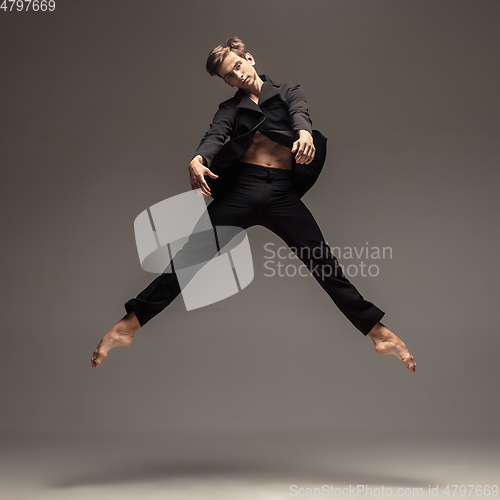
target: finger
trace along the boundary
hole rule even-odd
[[[315,155],[315,149],[313,146],[312,151],[310,157],[310,161],[311,163],[314,159]]]
[[[308,144],[306,148],[305,153],[306,161],[310,161],[312,159],[313,147],[311,144]]]
[[[204,188],[200,185],[200,186],[196,188],[195,192],[197,196],[201,196],[199,197],[205,196]]]
[[[208,175],[213,178],[218,178],[218,176],[219,175],[215,174],[207,168],[204,174],[207,175]]]
[[[201,187],[202,191],[205,196],[210,196],[210,194],[211,192],[209,187],[205,180],[203,178],[203,182],[201,183]]]
[[[314,149],[313,152],[311,154],[311,160],[310,158],[309,163],[311,163],[313,161],[316,154],[316,152]]]
[[[312,154],[312,146],[309,145],[306,150],[305,159],[306,164],[309,164],[312,160],[313,155]]]
[[[304,161],[304,149],[300,150],[299,151],[298,156],[301,163],[305,162]]]
[[[193,189],[194,189],[196,195],[198,196],[202,196],[202,188],[201,183],[196,183],[195,181],[194,185]]]
[[[206,196],[207,192],[208,192],[206,188],[202,185],[200,185],[198,189],[198,195],[201,196]]]

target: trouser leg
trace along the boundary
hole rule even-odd
[[[376,323],[386,314],[371,302],[365,299],[343,273],[338,261],[326,243],[321,231],[312,214],[293,190],[284,191],[276,188],[269,200],[265,225],[283,239],[300,260],[306,265],[310,272],[347,318],[358,330],[367,335]]]
[[[235,235],[235,231],[217,231],[215,240],[213,231],[205,231],[197,232],[195,228],[187,241],[174,257],[169,266],[174,272],[165,272],[157,277],[142,291],[136,297],[129,300],[124,305],[127,312],[134,312],[142,326],[168,306],[181,292],[181,287],[175,269],[186,268],[191,265],[207,261],[216,255],[218,249],[222,248]],[[209,217],[213,227],[230,226],[246,229],[255,223],[251,206],[243,195],[246,191],[241,189],[218,199],[214,199],[207,207],[207,211],[197,223],[201,227],[207,227],[202,221],[203,217]],[[183,285],[187,284],[183,277]]]

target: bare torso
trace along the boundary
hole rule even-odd
[[[243,156],[240,161],[264,166],[292,170],[293,155],[288,147],[277,143],[271,140],[259,131],[256,131],[253,139],[253,143]],[[256,103],[259,101],[251,97]]]
[[[290,149],[269,139],[265,135],[258,131],[256,131],[252,144],[241,159],[240,161],[270,167],[285,169],[292,169],[292,160],[293,156]]]

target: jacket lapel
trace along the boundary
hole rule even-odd
[[[260,108],[257,103],[254,102],[251,98],[246,95],[242,95],[240,99],[240,102],[238,103],[237,108],[241,109],[245,109],[257,112],[263,114],[262,110]]]
[[[261,88],[259,99],[259,106],[265,101],[274,96],[279,94],[279,90],[275,87],[271,79],[267,75],[263,74],[259,76],[264,82]]]
[[[255,103],[241,88],[235,93],[235,97],[241,99],[237,106],[238,108],[242,108],[254,111],[263,114],[260,105],[265,101],[274,96],[279,94],[279,92],[273,84],[272,80],[265,74],[258,75],[264,82],[261,88],[259,98],[259,104]]]

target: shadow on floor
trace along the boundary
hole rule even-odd
[[[339,469],[320,467],[305,466],[294,464],[286,464],[266,463],[262,460],[243,462],[215,461],[191,461],[183,463],[175,462],[144,462],[115,464],[108,464],[95,471],[79,474],[46,484],[47,487],[60,489],[92,485],[108,485],[122,483],[130,483],[153,482],[177,479],[196,478],[224,479],[233,480],[237,479],[263,482],[272,481],[292,484],[311,483],[334,485],[338,484],[399,486],[406,487],[425,487],[436,482],[434,478],[417,479],[398,475],[389,475],[373,474],[360,470]]]

